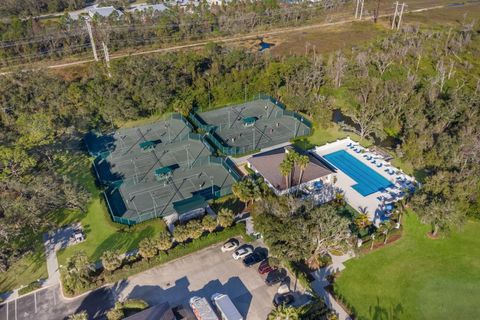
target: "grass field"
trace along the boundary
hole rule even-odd
[[[336,140],[343,139],[349,136],[352,139],[359,142],[362,146],[368,147],[372,145],[371,141],[365,140],[361,140],[359,136],[352,132],[348,132],[344,131],[336,124],[332,122],[329,127],[314,126],[313,133],[309,136],[304,138],[300,138],[295,140],[295,144],[299,147],[303,149],[310,149],[310,148],[328,143],[335,142]]]
[[[453,233],[442,239],[433,240],[425,236],[430,227],[420,223],[416,215],[410,213],[404,220],[405,233],[402,239],[384,248],[347,262],[346,268],[335,282],[335,290],[347,303],[355,313],[359,319],[478,319],[478,301],[480,301],[480,236],[480,222],[468,222],[461,231]]]
[[[41,278],[46,278],[48,275],[46,265],[45,254],[42,240],[40,236],[35,243],[35,248],[34,252],[24,257],[11,266],[6,273],[0,273],[0,293],[8,291],[30,283]]]
[[[59,264],[64,264],[67,258],[71,256],[74,252],[81,250],[85,251],[92,261],[97,261],[105,250],[118,250],[123,253],[137,248],[139,241],[146,237],[153,236],[161,231],[165,229],[165,223],[159,219],[149,221],[130,228],[126,226],[112,222],[102,198],[100,191],[95,184],[94,178],[90,171],[91,165],[90,160],[85,156],[68,157],[67,165],[62,166],[61,172],[70,176],[88,189],[92,195],[92,199],[85,214],[75,211],[65,211],[58,213],[55,219],[58,225],[62,225],[78,221],[80,221],[86,233],[86,240],[82,243],[73,246],[58,252],[58,256]]]

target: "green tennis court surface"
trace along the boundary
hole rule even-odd
[[[229,155],[237,155],[249,153],[254,151],[284,143],[289,141],[293,138],[310,134],[311,126],[310,122],[298,114],[291,111],[285,110],[284,106],[274,99],[265,97],[253,101],[238,105],[230,106],[202,113],[191,114],[190,118],[194,124],[201,128],[209,133],[209,140],[223,153]]]
[[[106,135],[89,134],[85,139],[89,152],[95,156],[94,165],[98,178],[102,184],[108,186],[105,192],[105,198],[114,221],[127,224],[132,224],[158,217],[164,217],[175,213],[182,215],[185,210],[204,205],[205,201],[231,193],[231,186],[239,177],[233,164],[227,159],[211,156],[214,150],[201,135],[192,133],[192,127],[182,116],[176,115],[168,120],[140,127],[120,130]]]

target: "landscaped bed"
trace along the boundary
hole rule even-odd
[[[384,248],[372,252],[346,263],[346,268],[337,279],[335,285],[335,292],[359,319],[473,319],[478,317],[477,305],[480,300],[480,262],[478,258],[480,254],[480,222],[470,222],[465,225],[462,231],[453,233],[444,238],[433,240],[427,237],[429,226],[420,224],[416,215],[410,214],[404,218],[404,234],[400,240]]]
[[[242,236],[247,242],[252,240],[245,232],[245,223],[239,223],[223,230],[206,234],[199,238],[188,242],[179,244],[165,252],[160,253],[151,259],[147,260],[139,258],[135,261],[131,263],[127,263],[121,268],[113,272],[107,272],[103,275],[100,275],[95,282],[84,288],[73,293],[63,291],[68,296],[75,296],[98,287],[107,283],[113,283],[149,269],[163,264],[203,249],[215,244],[223,242],[236,236]]]

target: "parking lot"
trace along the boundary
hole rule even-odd
[[[258,264],[250,268],[244,267],[241,260],[234,260],[231,252],[220,252],[221,244],[177,260],[173,262],[132,277],[125,281],[117,284],[113,291],[120,299],[131,298],[138,298],[143,299],[152,304],[167,302],[173,307],[183,305],[187,310],[189,297],[196,296],[205,297],[209,300],[215,292],[228,294],[239,311],[247,319],[266,319],[273,307],[272,301],[279,285],[267,286],[264,281],[265,276],[258,274],[257,270]],[[307,297],[303,296],[296,301],[303,304]]]
[[[65,319],[70,315],[86,309],[91,318],[101,318],[105,311],[113,307],[113,300],[110,289],[106,288],[96,290],[84,296],[68,301],[64,301],[60,296],[59,290],[58,286],[54,286],[23,296],[13,301],[0,305],[0,320],[46,320]]]
[[[250,268],[244,266],[241,259],[235,261],[232,257],[232,252],[221,252],[221,244],[214,246],[134,276],[108,287],[99,289],[77,298],[66,301],[61,297],[58,285],[49,287],[0,305],[0,320],[25,320],[29,319],[44,320],[66,319],[69,315],[86,310],[90,319],[104,319],[104,315],[107,310],[113,307],[115,301],[130,298],[137,298],[142,299],[153,305],[164,302],[168,302],[172,308],[182,306],[187,315],[187,319],[195,319],[188,305],[188,300],[193,296],[205,297],[209,300],[214,293],[221,293],[228,294],[239,311],[247,319],[265,319],[273,308],[272,301],[279,285],[267,286],[264,280],[267,275],[261,275],[257,272],[258,264]],[[308,301],[308,296],[297,292],[293,295],[296,297],[295,305],[300,305]],[[254,245],[256,249],[265,250],[260,247],[261,243],[257,241]]]

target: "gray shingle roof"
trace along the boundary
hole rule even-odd
[[[285,177],[280,174],[280,165],[285,156],[285,146],[271,151],[255,155],[248,160],[251,166],[255,169],[271,184],[278,190],[282,191],[287,189]],[[299,183],[300,175],[300,169],[297,165],[293,172],[292,186],[294,186],[326,176],[334,172],[325,163],[311,154],[298,150],[294,150],[298,152],[298,153],[308,155],[310,162],[307,166],[304,172],[301,183]]]

